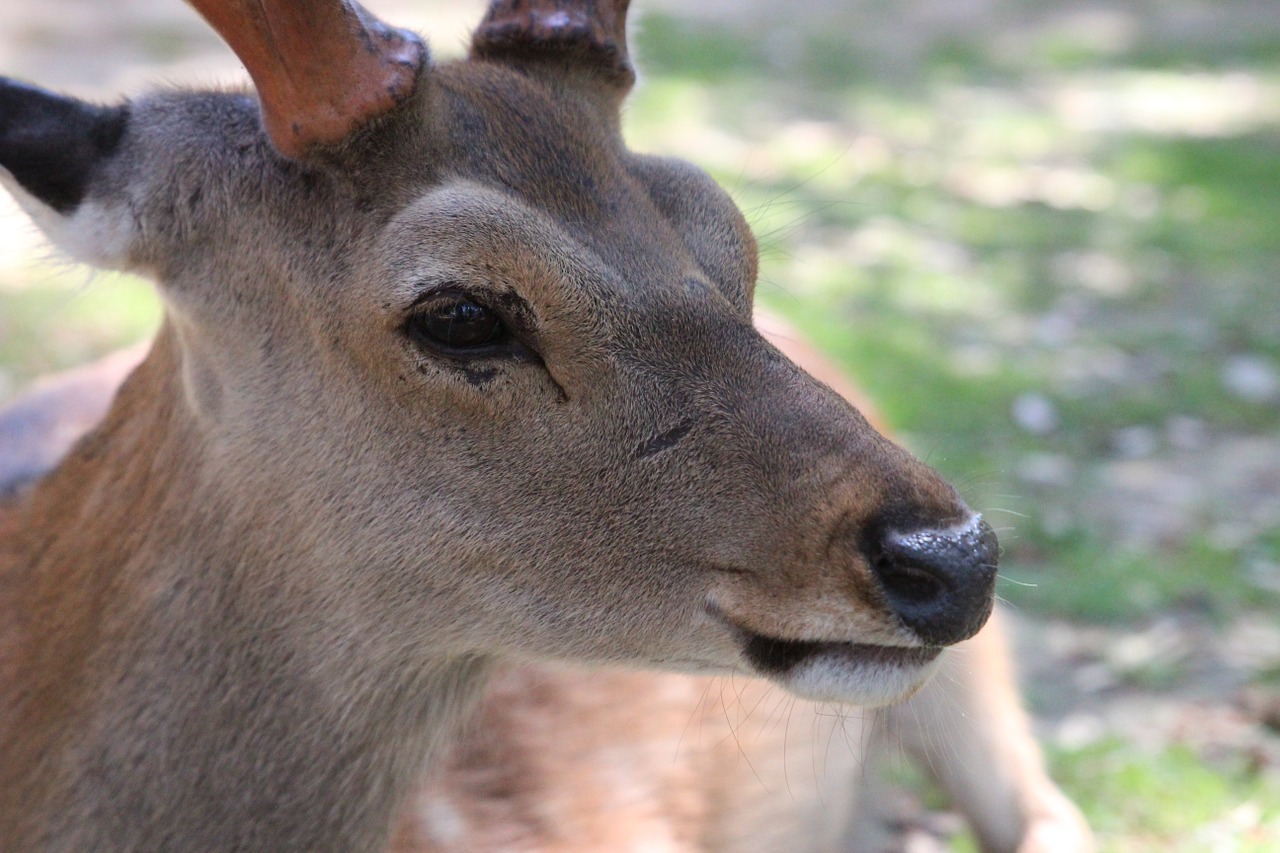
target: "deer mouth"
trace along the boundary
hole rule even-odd
[[[765,635],[734,623],[719,612],[716,617],[733,630],[742,654],[757,674],[804,698],[820,701],[834,701],[869,706],[883,705],[904,700],[917,691],[931,676],[943,651],[941,646],[894,646],[830,640],[794,640]]]

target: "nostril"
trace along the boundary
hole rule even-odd
[[[928,643],[950,644],[971,636],[982,626],[991,610],[999,542],[989,526],[978,517],[960,528],[922,530],[886,534],[871,550],[871,565],[892,608],[901,620]]]
[[[936,575],[929,571],[904,563],[881,552],[874,563],[874,569],[887,593],[896,600],[922,604],[932,601],[945,592],[945,588]]]

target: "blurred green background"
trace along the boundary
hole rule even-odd
[[[912,448],[951,478],[1000,530],[1005,549],[1000,591],[1014,615],[1020,662],[1055,770],[1113,851],[1270,851],[1280,849],[1280,199],[1280,2],[1169,0],[1076,4],[1022,0],[754,2],[685,4],[654,0],[633,29],[644,80],[626,110],[632,147],[684,156],[708,169],[739,201],[762,241],[761,302],[789,318],[860,381]],[[94,96],[139,90],[146,79],[235,79],[235,64],[175,0],[130,0],[104,13],[86,0],[4,1],[3,69]],[[42,373],[83,361],[150,332],[158,317],[148,285],[43,260],[28,226],[11,211],[0,213],[0,400]],[[367,5],[432,33],[437,54],[456,53],[465,24],[479,18],[478,5],[398,1]],[[964,833],[936,821],[914,828],[914,849],[971,849]],[[913,781],[914,797],[938,809],[933,795]]]

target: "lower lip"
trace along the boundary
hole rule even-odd
[[[884,705],[907,699],[922,686],[935,669],[942,651],[940,647],[894,647],[841,642],[810,642],[777,640],[738,628],[746,657],[759,673],[803,698],[819,701],[832,701],[868,706]]]

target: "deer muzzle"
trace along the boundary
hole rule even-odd
[[[745,661],[757,672],[798,695],[819,701],[837,701],[872,706],[906,699],[930,677],[945,647],[974,636],[991,614],[996,567],[996,537],[987,524],[976,516],[958,527],[888,534],[867,564],[874,586],[867,593],[877,602],[890,630],[841,630],[839,620],[811,623],[811,627],[756,629],[749,626],[749,619],[727,611],[714,598],[707,608],[712,618],[729,628]]]

